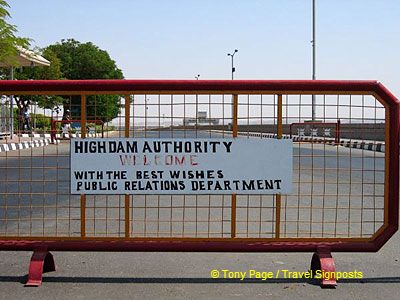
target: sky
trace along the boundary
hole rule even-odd
[[[284,0],[280,1],[266,0],[259,1],[253,0],[198,0],[156,0],[152,1],[120,0],[34,0],[9,0],[11,17],[9,22],[17,26],[20,36],[33,38],[32,46],[43,47],[58,42],[62,39],[73,38],[81,42],[90,41],[107,51],[128,79],[193,79],[199,73],[201,79],[230,79],[231,61],[227,54],[238,48],[234,59],[236,70],[235,79],[312,79],[312,0]],[[400,63],[400,1],[396,0],[316,0],[317,52],[317,79],[372,79],[380,81],[399,97],[400,93],[399,71]]]

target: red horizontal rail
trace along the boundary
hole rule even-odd
[[[14,251],[26,251],[45,248],[49,251],[84,251],[117,252],[123,251],[142,252],[161,251],[172,252],[309,252],[316,251],[318,247],[327,247],[333,252],[374,252],[380,249],[380,245],[374,242],[352,242],[334,241],[330,242],[294,241],[280,241],[266,242],[261,239],[256,242],[240,241],[182,241],[176,240],[172,241],[152,240],[130,240],[106,241],[92,240],[75,241],[68,240],[62,241],[30,241],[12,240],[0,241],[0,249]]]
[[[233,90],[248,91],[303,91],[316,91],[332,92],[345,91],[349,92],[364,91],[368,91],[375,92],[382,89],[382,85],[376,81],[332,80],[232,80],[128,80],[21,80],[17,81],[3,80],[0,83],[0,92],[36,91],[61,92],[87,92],[94,91],[98,92],[129,91],[133,92],[138,91],[161,91],[166,92],[170,91],[179,92],[202,91],[215,91],[228,92]]]

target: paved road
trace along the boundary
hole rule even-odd
[[[309,280],[248,280],[244,281],[234,280],[218,280],[210,279],[209,272],[213,269],[227,269],[237,271],[253,269],[275,272],[279,269],[287,269],[295,271],[303,271],[308,268],[311,254],[287,254],[269,253],[263,254],[205,253],[78,253],[60,252],[54,253],[58,271],[45,275],[44,282],[40,288],[24,288],[22,283],[26,281],[26,276],[30,253],[24,252],[2,252],[0,264],[0,299],[156,299],[255,299],[259,298],[280,299],[398,299],[400,284],[400,269],[398,245],[400,241],[398,233],[379,253],[365,254],[334,254],[338,271],[361,270],[364,275],[364,280],[342,280],[336,290],[322,289]]]
[[[309,265],[311,254],[292,254],[160,253],[55,253],[57,272],[46,275],[44,285],[37,289],[23,288],[21,284],[25,279],[30,253],[1,252],[0,271],[0,298],[58,298],[62,299],[79,298],[101,299],[106,298],[190,298],[203,299],[232,297],[241,298],[270,297],[276,299],[310,298],[319,299],[337,298],[342,299],[381,298],[396,299],[400,285],[399,266],[400,255],[398,251],[399,239],[398,233],[378,254],[335,254],[338,271],[352,271],[356,269],[363,272],[364,280],[343,280],[337,290],[322,290],[312,281],[306,279],[290,280],[282,278],[271,280],[237,280],[211,279],[209,275],[211,269],[241,271],[252,269],[275,272],[282,269],[305,271]],[[7,166],[6,178],[19,180],[23,178],[38,180],[37,184],[22,185],[6,183],[8,191],[33,193],[47,191],[68,193],[68,169],[62,170],[68,166],[68,142],[60,145],[21,151],[17,157],[0,156],[0,168]],[[304,182],[323,178],[322,168],[337,168],[357,170],[362,166],[364,170],[383,169],[383,154],[346,148],[317,145],[311,146],[294,147],[294,168],[300,168],[301,172],[295,172],[294,178],[300,178],[301,186],[296,186],[295,191],[303,194],[304,200],[310,185]],[[20,232],[53,233],[57,224],[58,232],[67,229],[79,235],[79,207],[75,198],[58,196],[58,216],[69,215],[78,218],[74,223],[78,228],[58,224],[51,220],[37,232],[31,230],[35,227],[35,216],[43,217],[43,213],[30,208],[31,199],[39,201],[40,207],[46,200],[50,206],[55,198],[38,195],[37,200],[33,195],[25,205],[25,211],[7,209],[7,217],[31,218],[26,227],[19,227]],[[373,192],[366,186],[341,184],[341,196],[329,201],[345,206],[349,201],[357,207],[356,200],[360,197],[349,197],[348,190],[355,194]],[[345,183],[351,178],[353,183],[361,178],[365,182],[381,180],[376,172],[339,172],[339,176]],[[163,229],[160,224],[147,222],[147,229],[138,222],[139,229],[136,234],[146,234]],[[97,232],[108,230],[112,233],[120,234],[121,222],[115,224],[97,225]],[[7,201],[8,205],[15,203],[23,206],[23,197],[1,195],[0,201]],[[134,198],[138,207],[146,203],[159,205],[160,197],[150,198]],[[308,234],[309,227],[294,223],[286,229]],[[164,235],[178,234],[184,228],[180,225],[171,229],[171,223],[165,223],[169,230],[163,231]],[[98,197],[97,207],[115,201],[115,207],[120,199]],[[325,175],[325,182],[336,182],[338,173],[333,171]],[[238,231],[244,235],[258,230],[238,225]],[[9,232],[18,232],[18,222],[7,222]],[[361,233],[357,223],[351,224],[349,233]],[[197,232],[204,235],[211,230],[198,226]],[[65,204],[74,206],[76,211],[63,211]],[[176,198],[173,206],[180,207],[184,200]],[[51,182],[57,175],[59,182],[55,190]],[[0,220],[5,213],[4,206],[0,203]],[[160,214],[161,219],[170,220],[171,214]],[[313,205],[320,205],[322,200],[315,196]],[[196,218],[196,214],[187,212],[186,219]],[[43,171],[43,167],[58,167],[58,172],[50,169]],[[146,219],[151,219],[156,212],[149,211]],[[175,132],[174,137],[184,137],[183,132]],[[148,133],[147,137],[159,137],[158,133]],[[309,213],[303,211],[299,216],[309,218]],[[229,228],[229,221],[226,228],[213,228],[223,232]],[[187,232],[196,232],[194,228],[184,227]],[[258,198],[256,203],[271,203]],[[101,218],[101,213],[95,212],[94,218]],[[4,231],[6,224],[2,222],[0,229]],[[207,132],[198,137],[210,137]],[[20,166],[27,167],[28,172],[21,170]],[[339,230],[346,232],[347,224]],[[2,180],[1,192],[6,188]],[[217,219],[220,212],[210,217]],[[318,217],[314,215],[313,222],[318,222]],[[243,203],[253,200],[245,197]],[[31,171],[31,167],[38,167],[37,171]],[[299,211],[293,210],[294,218]],[[197,201],[211,201],[210,198]],[[138,221],[143,215],[136,215]],[[186,132],[187,137],[194,135]],[[348,159],[350,150],[352,159]],[[313,165],[313,171],[307,171]],[[310,203],[300,202],[304,206]],[[161,137],[168,137],[165,132]],[[89,221],[88,227],[93,228]],[[264,233],[268,236],[267,228]]]
[[[285,219],[281,230],[284,236],[318,237],[323,236],[368,236],[381,225],[383,199],[378,195],[383,195],[384,163],[384,154],[369,151],[324,145],[310,145],[304,144],[294,144],[294,184],[293,193],[286,198],[287,204],[283,213]],[[0,194],[0,230],[10,235],[32,234],[39,235],[80,235],[79,212],[80,197],[69,195],[69,142],[64,141],[60,145],[3,154],[0,158],[0,167],[4,170],[1,190],[8,194]],[[183,197],[157,196],[135,196],[133,217],[137,220],[133,227],[133,235],[166,236],[176,235],[212,237],[230,236],[229,211],[227,204],[230,200],[229,196],[198,196],[197,200],[192,196]],[[273,196],[238,196],[238,206],[244,208],[238,210],[238,235],[245,237],[272,237],[274,226]],[[120,206],[122,200],[121,196],[97,196],[88,198],[88,232],[95,234],[122,235],[123,228]],[[179,131],[165,132],[138,132],[135,136],[160,137],[193,137],[197,133]],[[197,137],[221,137],[218,133],[198,132]],[[184,210],[176,208],[172,211],[167,206],[188,207]],[[261,226],[260,220],[270,220]],[[211,210],[207,210],[210,203],[215,207]],[[183,222],[183,218],[192,222]]]

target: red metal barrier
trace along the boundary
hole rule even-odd
[[[237,95],[278,95],[280,113],[280,122],[282,122],[282,95],[371,95],[384,106],[386,125],[385,170],[385,181],[384,224],[370,237],[312,237],[282,237],[278,234],[271,238],[237,237],[233,234],[230,238],[221,237],[215,238],[201,237],[133,237],[128,234],[124,237],[110,237],[86,236],[84,229],[81,236],[0,236],[0,250],[34,251],[36,254],[32,260],[32,279],[29,284],[38,285],[41,281],[41,272],[50,251],[158,251],[181,252],[315,252],[312,268],[320,267],[332,271],[334,267],[330,252],[371,252],[378,251],[398,229],[399,197],[399,127],[400,103],[382,84],[375,81],[322,81],[318,80],[308,81],[303,80],[285,81],[241,80],[230,81],[224,80],[106,80],[31,81],[0,81],[0,90],[7,95],[20,95],[24,94],[35,95],[82,95],[82,101],[86,101],[86,95],[95,95],[112,94],[125,95],[126,100],[131,95],[233,95],[236,111],[231,118],[236,118],[233,131],[237,133],[238,105]],[[79,122],[81,120],[61,121],[53,120],[51,130],[52,140],[56,137],[56,123]],[[86,199],[84,195],[81,199],[81,211],[84,216]],[[50,258],[48,258],[49,271],[55,269]],[[147,120],[147,105],[144,101],[144,119]],[[127,104],[125,114],[129,120],[129,104]],[[127,127],[125,131],[129,137],[129,122],[125,120]],[[85,123],[96,123],[100,120],[84,120]],[[340,137],[339,128],[336,133],[336,140]],[[81,229],[86,226],[84,217]],[[174,124],[172,120],[170,130],[173,131]],[[328,285],[332,285],[336,282],[324,282]],[[277,122],[278,132],[282,125]],[[280,202],[275,206],[281,209]],[[232,223],[236,220],[232,215]],[[162,117],[158,116],[158,123]],[[232,226],[233,233],[236,227]],[[124,204],[129,204],[129,199]],[[236,208],[231,213],[236,213]],[[171,120],[175,117],[171,114]],[[129,222],[129,210],[127,213]]]

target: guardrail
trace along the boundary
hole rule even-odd
[[[374,81],[302,81],[120,80],[64,81],[0,81],[2,95],[62,95],[80,111],[82,126],[82,139],[86,138],[86,123],[101,116],[101,110],[92,107],[112,108],[103,95],[122,95],[116,104],[124,109],[114,115],[121,130],[113,136],[106,136],[104,142],[120,140],[135,142],[186,139],[193,141],[239,141],[249,137],[245,135],[238,136],[238,125],[243,123],[276,126],[276,139],[283,137],[283,126],[311,120],[311,96],[315,96],[316,118],[327,123],[358,124],[369,123],[369,130],[374,130],[373,124],[378,124],[376,131],[385,128],[385,153],[371,153],[362,149],[342,148],[339,143],[321,144],[293,141],[292,192],[285,194],[277,193],[247,192],[222,193],[209,190],[201,194],[189,193],[164,194],[141,191],[112,194],[111,187],[103,194],[70,194],[72,185],[70,164],[75,161],[65,143],[55,145],[44,152],[19,153],[15,156],[0,156],[2,173],[0,207],[0,250],[34,251],[30,267],[28,285],[41,284],[43,270],[55,270],[50,251],[182,251],[205,252],[313,252],[312,269],[335,270],[331,252],[377,252],[398,229],[399,145],[399,101],[381,84]],[[209,118],[218,118],[223,126],[232,126],[232,133],[218,134],[201,126],[175,127],[187,118],[193,118],[199,110],[208,111]],[[321,282],[326,285],[335,285],[335,278]],[[261,131],[260,141],[276,140],[263,136]],[[21,160],[19,167],[15,167],[14,159]],[[153,128],[155,123],[159,123],[158,130]],[[132,128],[143,127],[139,132]],[[175,164],[183,163],[182,157]],[[235,164],[227,156],[226,161]],[[152,130],[146,130],[151,123]],[[136,144],[129,144],[133,150]]]

